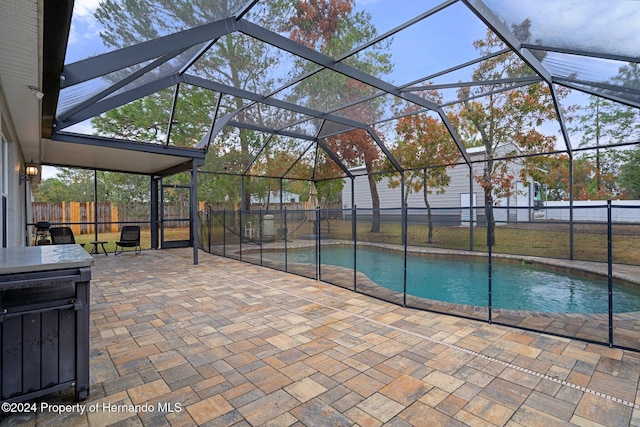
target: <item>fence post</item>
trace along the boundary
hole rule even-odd
[[[263,229],[264,225],[263,220],[263,213],[262,206],[259,210],[259,214],[258,223],[260,227],[259,233],[260,245],[260,264],[262,267],[263,263]]]
[[[356,218],[357,214],[357,210],[355,204],[352,204],[352,225],[353,251],[354,251],[353,256],[353,288],[354,292],[357,292],[357,275],[356,271],[357,263],[357,220]]]
[[[402,229],[403,251],[403,307],[407,306],[406,302],[407,298],[407,263],[408,241],[407,233],[408,225],[408,209],[407,205],[403,203],[402,213],[403,221]]]
[[[110,218],[111,224],[110,223],[111,231],[112,232],[116,232],[116,234],[119,230],[119,212],[117,206],[111,203],[109,203],[110,212],[111,220]],[[152,226],[154,226],[153,223]]]
[[[488,214],[487,223],[487,235],[488,257],[488,321],[491,325],[492,321],[492,255],[493,233],[493,206],[489,205],[487,210]]]
[[[67,223],[67,219],[66,212],[65,201],[61,202],[61,222],[66,225]]]
[[[609,343],[609,347],[613,347],[613,294],[612,290],[613,284],[613,266],[612,243],[612,204],[611,200],[607,200],[607,222],[608,268],[608,311]]]
[[[288,236],[287,215],[287,209],[288,208],[284,207],[284,251],[285,249],[284,260],[284,271],[288,273],[288,248],[287,244]]]
[[[212,226],[211,221],[211,209],[207,207],[207,227],[208,253],[211,253],[211,231]]]
[[[81,221],[80,208],[80,202],[69,202],[70,211],[71,227],[74,234],[78,235],[82,234],[80,225]]]
[[[245,225],[243,221],[244,221],[243,210],[244,212],[244,203],[241,203],[241,208],[239,212],[239,236],[240,234],[239,243],[239,260],[242,261],[242,245],[244,237],[244,229]],[[244,189],[240,192],[242,193],[242,197],[244,198]],[[241,182],[244,183],[244,181]],[[242,188],[244,188],[243,185]]]
[[[316,234],[316,280],[321,280],[320,273],[320,264],[321,260],[320,247],[320,207],[318,206],[316,207],[315,216],[316,220],[314,226],[314,231]]]

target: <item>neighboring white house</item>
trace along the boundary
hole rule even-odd
[[[438,216],[436,220],[459,224],[468,221],[470,216],[470,196],[471,192],[474,207],[482,207],[484,203],[484,192],[481,186],[474,180],[470,181],[470,168],[465,164],[460,164],[446,169],[451,179],[443,194],[429,194],[428,198],[434,217]],[[528,219],[530,215],[528,207],[533,205],[530,201],[529,184],[518,181],[521,162],[513,161],[509,163],[509,168],[516,178],[513,183],[514,196],[508,198],[496,200],[496,206],[500,206],[494,214],[497,221],[512,221]],[[372,203],[368,180],[365,174],[365,165],[350,169],[355,176],[353,187],[354,193],[352,200],[352,188],[349,179],[345,184],[342,195],[343,209],[352,209],[352,203],[359,209],[372,209]],[[376,184],[381,209],[400,208],[403,202],[400,185],[395,188],[390,188],[388,178],[384,178]],[[408,215],[425,215],[426,207],[422,191],[418,193],[410,193],[407,198]],[[472,162],[479,162],[485,159],[485,147],[474,147],[467,150]],[[498,148],[498,157],[514,151],[516,147],[511,143]],[[481,174],[484,167],[483,163],[472,163],[475,175]],[[479,209],[473,213],[480,217],[481,222],[484,217],[484,209]],[[515,209],[517,206],[524,209]],[[474,217],[475,222],[479,217]]]

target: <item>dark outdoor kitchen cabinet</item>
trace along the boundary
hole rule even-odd
[[[92,258],[80,245],[59,245],[0,249],[0,397],[2,401],[23,401],[71,387],[75,388],[76,401],[86,399],[89,392],[89,324],[90,286]]]

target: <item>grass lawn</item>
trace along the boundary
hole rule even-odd
[[[98,233],[98,241],[106,241],[105,247],[109,253],[113,253],[116,247],[115,242],[120,239],[120,232],[113,232],[109,233]],[[176,228],[174,229],[165,229],[165,240],[189,240],[189,228]],[[95,234],[90,234],[74,235],[77,244],[84,243],[86,251],[90,251],[93,246],[89,243],[95,240]],[[150,230],[141,229],[141,249],[151,249],[151,235]]]
[[[570,230],[568,224],[548,223],[503,224],[496,227],[494,253],[535,256],[564,259],[570,259]],[[428,243],[428,228],[426,224],[411,224],[407,231],[408,245],[449,249],[470,250],[470,231],[468,227],[435,225],[432,243]],[[606,225],[594,224],[574,224],[574,259],[601,262],[607,262],[607,234]],[[640,225],[614,225],[612,243],[614,263],[640,265]],[[371,223],[363,221],[357,225],[356,235],[357,241],[396,244],[402,244],[402,230],[400,224],[382,224],[379,233],[370,233]],[[352,222],[339,220],[323,220],[321,228],[322,234],[335,239],[352,240]],[[473,250],[487,252],[486,227],[473,227]],[[223,242],[223,228],[214,226],[211,233],[211,244],[219,244]],[[304,226],[288,236],[290,240],[311,233],[311,227]],[[238,237],[227,230],[226,243],[235,242]]]
[[[493,249],[494,253],[534,256],[568,259],[570,255],[570,232],[568,224],[533,223],[496,226],[496,244]],[[426,224],[416,225],[412,224],[407,228],[408,245],[451,249],[470,250],[470,232],[468,227],[443,226],[439,225],[434,227],[432,243],[427,243],[428,228]],[[607,262],[607,242],[606,225],[595,225],[575,224],[574,229],[574,259],[603,262]],[[614,225],[612,243],[614,263],[640,265],[640,226],[632,225]],[[370,233],[370,223],[362,222],[357,226],[356,235],[358,241],[397,244],[402,244],[401,224],[382,224],[379,233]],[[323,221],[322,234],[335,239],[352,240],[351,222],[339,220]],[[473,227],[473,250],[486,252],[486,227]],[[165,240],[186,240],[190,237],[188,228],[165,229]],[[100,233],[97,239],[109,242],[105,246],[109,252],[113,252],[120,233]],[[223,240],[221,227],[213,227],[211,235],[211,244],[221,244]],[[95,234],[75,235],[77,243],[84,243],[87,250],[91,249],[89,242],[95,239]],[[141,247],[148,250],[151,246],[149,229],[141,231]],[[289,239],[296,239],[300,234],[311,233],[311,228],[307,229],[303,227],[294,235],[290,235]],[[238,240],[238,235],[233,235],[227,231],[226,241],[230,243]]]

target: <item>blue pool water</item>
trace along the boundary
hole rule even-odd
[[[606,281],[593,280],[573,275],[548,271],[531,265],[494,262],[492,270],[492,304],[493,308],[568,313],[608,313],[608,291]],[[437,258],[415,254],[407,254],[407,294],[435,300],[486,307],[488,303],[488,266],[486,261]],[[365,248],[357,248],[357,269],[379,285],[398,292],[403,292],[403,253]],[[640,311],[640,291],[629,287],[613,285],[614,313]],[[321,263],[353,268],[353,247],[323,247],[321,253]],[[288,263],[315,263],[315,248],[305,250],[288,251]],[[265,257],[282,259],[285,255],[265,252]]]

